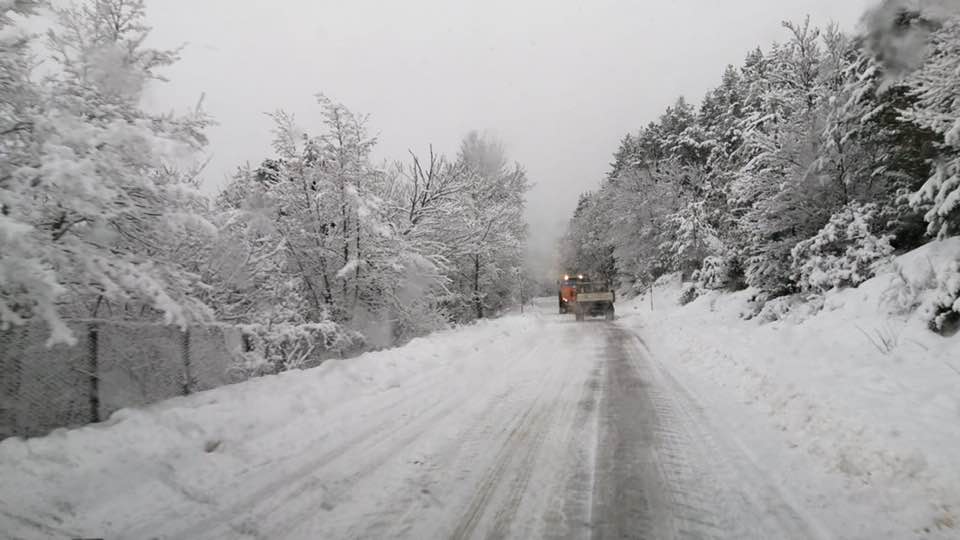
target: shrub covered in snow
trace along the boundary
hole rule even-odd
[[[923,296],[925,292],[936,289],[936,279],[932,269],[921,278],[911,279],[900,264],[895,264],[893,270],[895,272],[890,285],[883,293],[881,301],[893,314],[904,315],[914,312],[923,305]]]
[[[925,308],[931,330],[946,335],[954,335],[960,328],[960,261],[955,261],[942,267],[936,274],[937,288],[933,292],[930,303]]]
[[[709,256],[704,259],[701,269],[695,273],[695,279],[700,287],[713,290],[725,288],[728,282],[728,274],[726,261],[722,257],[714,256]]]
[[[246,341],[251,350],[243,353],[243,366],[252,371],[248,375],[257,375],[307,367],[317,364],[325,356],[338,356],[350,350],[363,345],[363,338],[359,333],[350,331],[331,321],[327,321],[320,323],[306,323],[302,324],[284,323],[270,325],[250,324],[241,326]]]
[[[876,265],[889,257],[893,251],[889,236],[877,236],[870,231],[877,209],[875,204],[851,204],[832,216],[829,222],[813,237],[797,244],[792,251],[792,262],[795,278],[801,290],[821,292],[831,289],[858,285],[873,276]]]
[[[784,319],[794,308],[798,304],[803,301],[799,295],[791,295],[776,298],[765,302],[756,317],[762,323],[774,322]]]
[[[723,289],[737,291],[746,288],[745,276],[742,261],[734,255],[709,256],[704,259],[701,269],[695,273],[694,278],[699,288],[709,290],[718,290]]]
[[[802,293],[778,297],[755,305],[755,311],[752,317],[762,324],[780,321],[785,321],[795,324],[799,324],[817,315],[826,308],[832,309],[824,296],[816,295],[806,295]]]
[[[679,298],[678,301],[680,305],[685,305],[690,303],[696,299],[699,295],[699,291],[697,285],[694,283],[688,283],[684,285]]]
[[[880,300],[894,314],[903,315],[917,313],[918,317],[927,322],[930,329],[943,335],[953,335],[960,327],[960,238],[954,238],[947,241],[939,241],[933,242],[898,259],[894,267],[894,273]]]

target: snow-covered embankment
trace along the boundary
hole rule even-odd
[[[260,492],[279,491],[297,463],[323,456],[322,448],[358,432],[374,432],[391,411],[452,395],[468,395],[478,382],[503,378],[503,361],[491,362],[489,357],[508,358],[529,346],[543,321],[534,315],[493,320],[416,339],[402,347],[326,364],[311,370],[285,372],[166,401],[140,409],[122,409],[102,423],[69,430],[59,429],[47,436],[31,439],[8,438],[0,443],[0,538],[143,537],[134,529],[166,520],[163,513],[195,509],[199,516]],[[187,516],[170,515],[171,527]]]
[[[844,537],[869,538],[960,537],[960,386],[960,334],[942,338],[926,328],[924,306],[936,271],[960,260],[960,237],[944,242],[936,242],[901,257],[873,279],[856,288],[828,293],[825,298],[798,305],[776,322],[746,321],[751,291],[728,294],[711,292],[682,307],[677,303],[683,286],[677,278],[661,281],[652,294],[636,298],[622,308],[623,324],[635,328],[654,354],[689,388],[707,411],[721,421],[764,468]]]

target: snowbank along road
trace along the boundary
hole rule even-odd
[[[304,391],[256,381],[187,398],[175,408],[146,411],[170,423],[175,411],[189,410],[201,432],[207,415],[221,423],[222,445],[182,460],[183,450],[170,451],[150,465],[137,463],[136,452],[122,452],[99,467],[82,461],[55,473],[34,474],[18,484],[30,492],[29,482],[50,479],[65,487],[90,484],[105,486],[99,499],[22,502],[0,512],[0,528],[18,537],[85,535],[125,538],[829,538],[756,468],[747,451],[729,439],[664,367],[669,360],[650,357],[641,338],[615,323],[598,320],[576,323],[571,316],[555,315],[552,300],[544,300],[530,313],[431,338],[409,346],[445,357],[392,379],[381,391],[361,393],[315,411],[305,403],[299,416],[271,426],[246,426],[254,436],[232,437],[229,432],[244,421],[232,411],[267,402],[250,396],[260,393],[275,401],[307,399]],[[102,435],[127,429],[124,420],[101,429],[89,437],[92,442],[110,438]],[[141,477],[111,489],[118,476]],[[222,416],[203,411],[214,406],[224,407]],[[13,503],[9,489],[0,489],[0,496]],[[99,453],[111,453],[108,439]],[[392,359],[390,351],[374,354]]]

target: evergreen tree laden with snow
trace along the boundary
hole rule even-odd
[[[941,135],[944,145],[933,174],[911,199],[913,205],[926,209],[925,218],[929,224],[929,233],[940,238],[960,234],[960,79],[957,75],[960,70],[960,18],[954,18],[947,21],[941,29],[933,34],[930,46],[930,53],[925,63],[909,79],[911,94],[917,101],[905,116],[912,121]]]
[[[761,300],[802,291],[822,292],[833,287],[854,286],[871,276],[877,264],[893,252],[913,249],[935,236],[955,235],[958,224],[958,124],[956,72],[960,69],[956,24],[947,16],[931,18],[926,11],[909,20],[933,21],[917,34],[931,41],[906,78],[897,79],[886,60],[875,55],[874,36],[848,38],[833,25],[821,30],[808,23],[784,23],[789,38],[765,51],[752,51],[741,68],[727,68],[718,87],[708,92],[696,110],[682,99],[647,127],[622,139],[610,171],[598,191],[582,199],[564,238],[564,254],[570,266],[597,264],[596,250],[609,246],[611,263],[625,286],[646,284],[666,272],[679,272],[706,288],[753,286]]]

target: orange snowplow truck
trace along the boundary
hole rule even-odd
[[[566,274],[558,283],[558,291],[559,313],[565,314],[571,311],[575,313],[577,321],[583,321],[588,316],[602,315],[607,320],[614,320],[615,316],[614,303],[616,299],[616,293],[607,281],[593,282],[581,274],[574,275]]]
[[[558,291],[559,313],[564,315],[574,309],[576,298],[577,285],[585,280],[582,274],[577,275],[565,274],[558,282]]]

